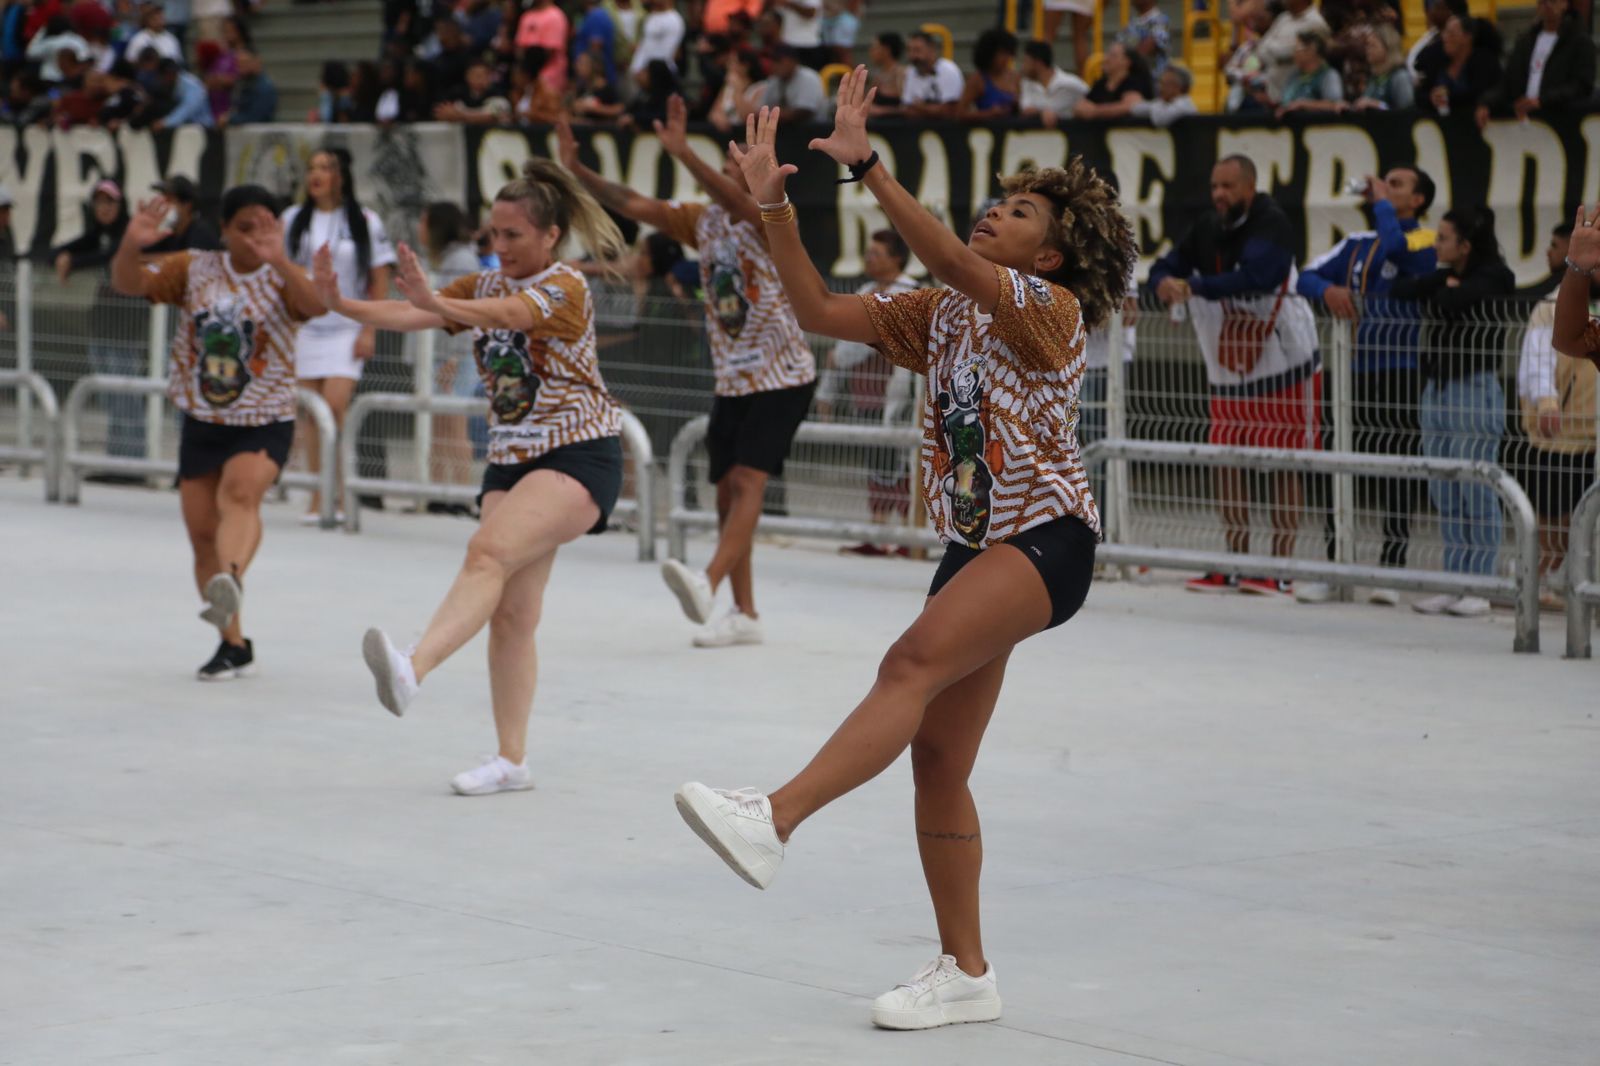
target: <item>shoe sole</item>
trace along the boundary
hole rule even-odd
[[[1391,607],[1398,606],[1400,602],[1398,597],[1391,598],[1386,596],[1376,595],[1369,595],[1367,602],[1371,605]]]
[[[945,1005],[936,1011],[925,1010],[913,1011],[889,1011],[873,1008],[872,1023],[879,1028],[900,1031],[911,1031],[935,1028],[950,1025],[998,1021],[1002,1015],[1002,1006],[998,996],[991,999],[966,1001]]]
[[[220,629],[226,628],[238,612],[242,602],[242,591],[235,580],[229,575],[219,574],[213,576],[207,583],[203,594],[208,606],[200,612],[199,617],[204,621]]]
[[[732,870],[753,887],[764,890],[771,879],[771,865],[758,856],[740,855],[735,852],[749,853],[753,850],[741,837],[730,832],[727,841],[718,830],[725,826],[725,821],[715,809],[701,810],[709,805],[703,803],[696,794],[680,789],[675,794],[675,803],[678,811],[685,822]],[[769,870],[767,883],[763,883],[752,871],[752,859]]]
[[[228,670],[211,675],[196,672],[196,679],[203,682],[211,682],[244,679],[255,675],[255,667],[253,663],[240,667],[232,668]]]
[[[751,639],[741,638],[728,641],[719,641],[715,642],[703,641],[698,638],[692,638],[692,645],[700,648],[719,648],[737,646],[757,646],[764,643],[764,638]]]
[[[394,686],[394,679],[390,670],[387,652],[387,642],[381,630],[372,627],[364,635],[362,645],[363,657],[374,678],[377,696],[381,705],[396,717],[403,717],[403,708],[398,707]]]
[[[457,795],[464,796],[479,796],[490,795],[508,791],[525,791],[534,789],[534,783],[531,779],[526,784],[514,785],[508,785],[498,784],[489,788],[473,790],[462,789],[452,782],[450,786],[452,791]]]
[[[701,611],[694,594],[694,590],[687,567],[673,560],[668,560],[663,563],[661,571],[664,582],[677,598],[683,612],[688,619],[697,624],[704,625],[710,621],[710,610]]]

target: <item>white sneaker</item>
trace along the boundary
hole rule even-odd
[[[942,954],[923,968],[910,982],[900,984],[874,1001],[872,1012],[872,1023],[881,1028],[897,1030],[917,1030],[961,1023],[994,1021],[1001,1017],[1002,1010],[994,968],[991,964],[981,977],[971,977],[959,968],[953,955]]]
[[[668,587],[677,597],[684,614],[693,622],[704,625],[710,621],[713,607],[713,590],[704,572],[693,570],[677,560],[667,559],[662,563],[661,574]]]
[[[1450,614],[1457,617],[1479,617],[1489,614],[1491,610],[1491,604],[1486,598],[1475,596],[1463,596],[1445,610]]]
[[[363,658],[374,676],[379,702],[396,717],[401,716],[420,688],[409,655],[398,650],[380,629],[372,628],[365,632],[362,644]]]
[[[242,589],[237,580],[229,573],[218,573],[208,580],[203,593],[207,606],[199,612],[199,618],[219,629],[225,629],[242,606]]]
[[[451,789],[459,795],[470,796],[488,795],[503,791],[517,791],[533,789],[534,784],[526,764],[513,764],[500,755],[485,758],[480,766],[456,775],[450,782]]]
[[[1333,597],[1334,591],[1330,583],[1315,581],[1295,581],[1294,586],[1294,597],[1297,602],[1305,604],[1319,604],[1329,602]]]
[[[773,823],[770,802],[764,794],[752,788],[730,791],[710,788],[698,782],[684,784],[675,794],[676,808],[690,828],[726,862],[728,866],[754,887],[764,889],[771,883],[783,858],[784,846],[779,840]]]
[[[1391,607],[1398,606],[1401,600],[1400,593],[1396,589],[1384,587],[1370,589],[1367,601],[1372,604]]]
[[[1439,615],[1450,611],[1461,597],[1451,594],[1440,594],[1417,601],[1412,604],[1413,610],[1419,613],[1427,615]]]
[[[692,639],[693,646],[705,648],[760,644],[764,642],[764,631],[760,621],[734,609],[701,628]]]

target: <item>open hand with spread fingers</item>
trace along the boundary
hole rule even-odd
[[[1568,252],[1568,262],[1580,271],[1587,272],[1600,268],[1600,203],[1587,212],[1581,203],[1578,208]]]
[[[325,244],[314,253],[312,260],[312,281],[318,297],[329,310],[335,310],[343,304],[330,247]]]
[[[867,87],[868,71],[865,66],[858,66],[852,71],[841,78],[837,94],[834,131],[826,138],[813,139],[808,145],[810,149],[823,152],[839,163],[848,166],[865,161],[872,153],[867,134],[866,123],[877,89]]]
[[[248,241],[252,250],[262,262],[281,270],[292,268],[285,245],[283,228],[281,219],[263,211],[265,217],[261,223],[253,228],[248,237]]]
[[[166,238],[172,232],[163,224],[170,205],[165,197],[157,196],[140,203],[127,224],[126,231],[127,238],[133,241],[137,247],[144,248]]]
[[[424,310],[437,311],[435,295],[426,273],[415,251],[407,244],[401,243],[396,247],[397,266],[394,279],[396,286],[407,300],[414,306]]]
[[[666,121],[654,120],[653,127],[664,150],[670,155],[676,158],[688,150],[687,139],[687,107],[681,95],[674,94],[667,100]]]
[[[779,120],[779,108],[762,107],[759,112],[751,114],[747,119],[746,134],[747,146],[742,150],[736,143],[730,142],[730,154],[743,172],[749,188],[759,204],[775,204],[785,199],[785,179],[799,169],[791,164],[779,165],[775,153],[775,141]]]

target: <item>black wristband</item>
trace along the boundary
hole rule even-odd
[[[879,157],[877,152],[873,151],[869,157],[860,163],[847,165],[852,177],[835,180],[837,184],[845,184],[861,182],[870,170],[879,163]]]

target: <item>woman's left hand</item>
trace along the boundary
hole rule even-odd
[[[877,89],[867,87],[868,73],[866,66],[857,66],[853,71],[841,78],[837,96],[834,131],[826,138],[813,139],[808,146],[811,150],[821,151],[845,166],[861,163],[870,157],[872,151],[866,129],[866,123]]]
[[[437,311],[436,298],[426,273],[414,250],[408,244],[400,243],[396,250],[397,260],[394,281],[401,294],[414,306],[424,310]]]
[[[785,181],[788,176],[797,172],[798,168],[790,164],[778,165],[775,154],[775,140],[779,119],[779,109],[764,107],[747,119],[747,149],[741,149],[736,143],[730,142],[730,154],[743,171],[748,185],[758,203],[778,203],[785,198]]]

